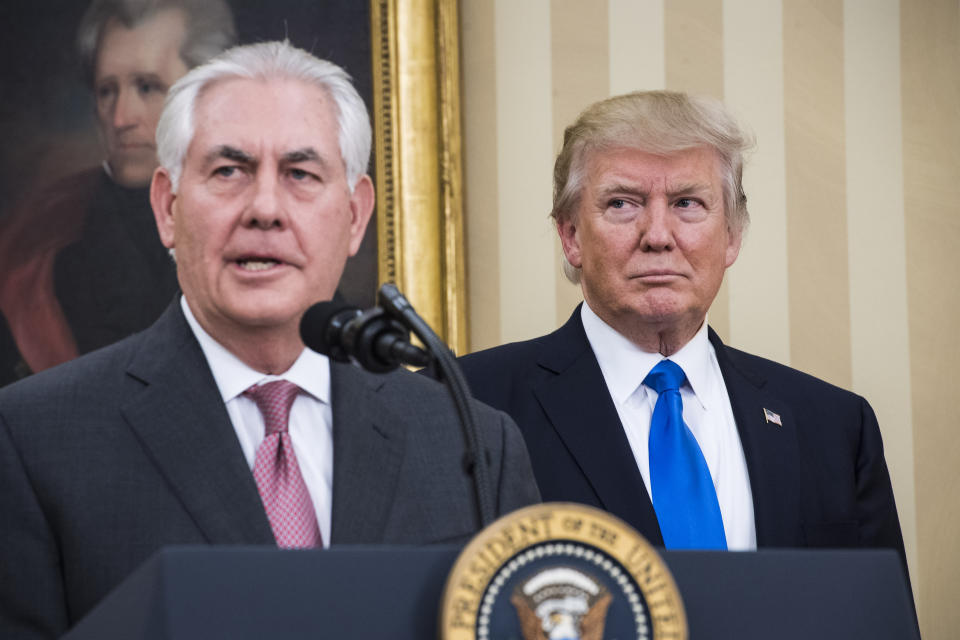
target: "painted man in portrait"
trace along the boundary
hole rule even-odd
[[[31,195],[0,223],[0,314],[0,385],[61,363],[148,327],[169,303],[177,289],[174,264],[160,242],[149,203],[148,186],[156,164],[155,130],[167,90],[183,74],[235,43],[237,35],[231,10],[223,0],[93,0],[78,26],[77,51],[93,98],[104,158],[102,165],[74,173]]]

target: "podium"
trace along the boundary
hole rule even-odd
[[[256,547],[170,547],[153,556],[63,638],[70,640],[121,638],[129,640],[178,640],[343,638],[405,640],[437,639],[438,614],[445,581],[461,547],[432,547],[341,547],[320,551],[288,551]],[[897,554],[884,550],[828,551],[796,550],[763,550],[755,552],[661,552],[683,596],[691,640],[723,638],[796,640],[862,638],[900,640],[918,638],[914,614]],[[607,629],[607,637],[617,636],[615,629]]]

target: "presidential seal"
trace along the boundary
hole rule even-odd
[[[522,638],[526,640],[601,640],[605,638],[648,640],[685,640],[688,632],[680,594],[663,560],[643,537],[620,519],[592,507],[570,503],[550,503],[528,507],[504,516],[479,533],[460,554],[447,580],[440,615],[440,633],[442,640],[499,640],[503,638]]]

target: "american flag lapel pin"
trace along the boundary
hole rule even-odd
[[[772,423],[782,427],[782,423],[780,415],[771,411],[765,408],[763,410],[766,423]]]

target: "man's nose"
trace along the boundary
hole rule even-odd
[[[114,106],[112,117],[112,123],[114,128],[118,130],[127,129],[135,126],[139,123],[142,112],[143,103],[142,99],[138,96],[133,88],[120,88]]]
[[[649,203],[643,215],[638,217],[638,223],[642,250],[651,251],[665,251],[674,248],[674,240],[672,224],[674,220],[668,204],[662,201],[654,200]]]
[[[245,211],[243,221],[244,225],[264,229],[275,227],[282,228],[286,225],[286,219],[284,215],[279,192],[280,184],[278,180],[271,172],[261,171],[257,175],[252,187],[253,191],[249,205]]]

